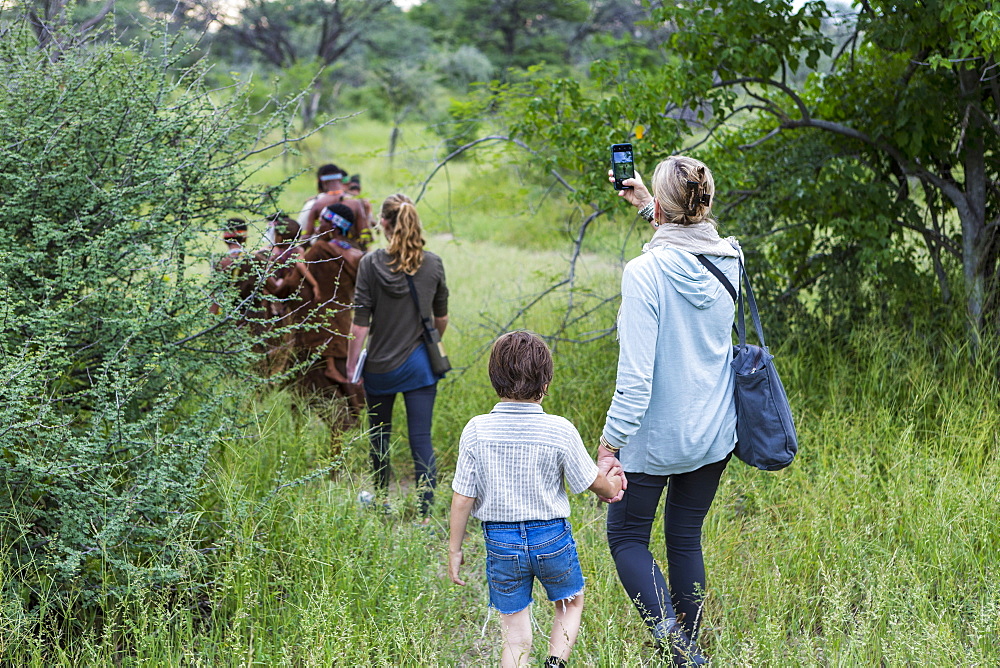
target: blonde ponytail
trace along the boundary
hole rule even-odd
[[[414,204],[407,196],[399,193],[387,198],[382,204],[381,215],[390,224],[392,231],[389,240],[390,267],[395,271],[402,271],[409,275],[415,274],[422,264],[425,241],[422,234],[422,226]]]

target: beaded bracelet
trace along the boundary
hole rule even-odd
[[[644,219],[648,222],[652,223],[654,215],[655,207],[655,200],[651,199],[647,204],[638,210],[638,215]]]

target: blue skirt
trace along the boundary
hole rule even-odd
[[[401,365],[392,371],[381,373],[375,373],[363,371],[364,384],[366,393],[381,396],[410,391],[435,384],[439,378],[432,372],[426,347],[422,341]]]

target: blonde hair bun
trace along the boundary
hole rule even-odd
[[[653,194],[660,207],[660,222],[684,225],[692,225],[704,222],[717,223],[711,215],[711,208],[715,192],[714,179],[710,169],[699,160],[684,156],[671,156],[657,165],[652,178],[652,186]]]

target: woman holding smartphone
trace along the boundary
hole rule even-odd
[[[389,248],[375,250],[362,258],[358,269],[351,340],[348,353],[347,376],[354,379],[366,338],[368,345],[362,372],[371,429],[371,451],[376,485],[383,493],[387,491],[390,477],[389,446],[394,402],[397,394],[402,393],[406,407],[408,432],[417,485],[421,488],[420,513],[426,524],[436,485],[436,462],[431,440],[431,427],[438,377],[432,371],[423,336],[423,314],[433,314],[434,326],[442,336],[448,324],[448,291],[443,263],[438,256],[425,250],[421,224],[414,203],[404,194],[395,194],[385,199],[381,209],[381,225]]]
[[[622,301],[618,319],[620,350],[616,388],[600,441],[598,457],[619,459],[628,483],[620,501],[608,507],[607,537],[619,578],[662,652],[670,654],[676,665],[700,665],[708,662],[696,644],[706,583],[701,541],[703,523],[737,439],[730,335],[735,303],[718,279],[703,266],[697,256],[703,254],[723,271],[733,284],[739,284],[738,243],[720,238],[710,211],[716,187],[710,169],[695,159],[678,156],[661,161],[653,174],[651,195],[639,176],[621,181],[619,195],[635,206],[656,231],[641,255],[628,263],[622,277]],[[669,586],[649,549],[651,530],[663,491],[667,491],[664,513]]]

